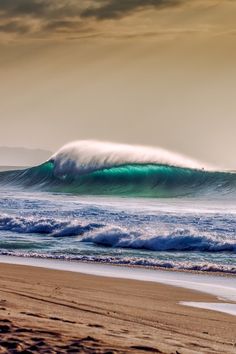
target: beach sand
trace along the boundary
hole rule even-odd
[[[18,265],[0,264],[0,353],[102,353],[222,353],[236,353],[236,316],[213,311],[194,308],[180,305],[180,301],[218,302],[217,297],[181,288],[156,283],[122,279],[109,278],[70,272],[54,270]]]

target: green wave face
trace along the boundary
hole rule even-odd
[[[93,195],[111,195],[133,197],[169,197],[196,196],[210,194],[229,194],[233,195],[236,191],[236,174],[223,172],[208,172],[208,171],[154,164],[130,164],[102,169],[96,171],[75,176],[68,175],[57,176],[54,171],[54,166],[53,162],[48,162],[39,166],[21,171],[13,171],[0,173],[0,185],[4,186],[8,185],[52,192]]]

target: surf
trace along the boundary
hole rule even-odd
[[[0,187],[9,186],[33,190],[84,195],[108,195],[132,197],[168,198],[175,197],[213,195],[235,195],[236,187],[236,173],[230,172],[218,171],[209,166],[181,155],[159,148],[92,141],[77,141],[64,146],[47,161],[40,165],[28,169],[4,172],[0,173]]]

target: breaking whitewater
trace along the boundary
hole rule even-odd
[[[0,201],[0,254],[9,255],[106,263],[148,267],[160,267],[169,269],[218,272],[236,274],[236,174],[232,172],[217,171],[211,167],[161,149],[90,141],[80,141],[66,145],[42,165],[18,171],[8,171],[0,173],[0,187],[2,197]]]

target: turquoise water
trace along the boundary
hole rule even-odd
[[[128,164],[96,169],[91,171],[81,171],[74,173],[73,169],[57,174],[52,160],[41,165],[24,170],[4,172],[0,173],[0,186],[10,186],[51,192],[66,193],[81,195],[104,195],[134,197],[163,198],[184,197],[184,196],[193,197],[208,196],[215,197],[220,195],[229,197],[236,197],[236,173],[230,172],[218,172],[201,170],[158,164]]]

